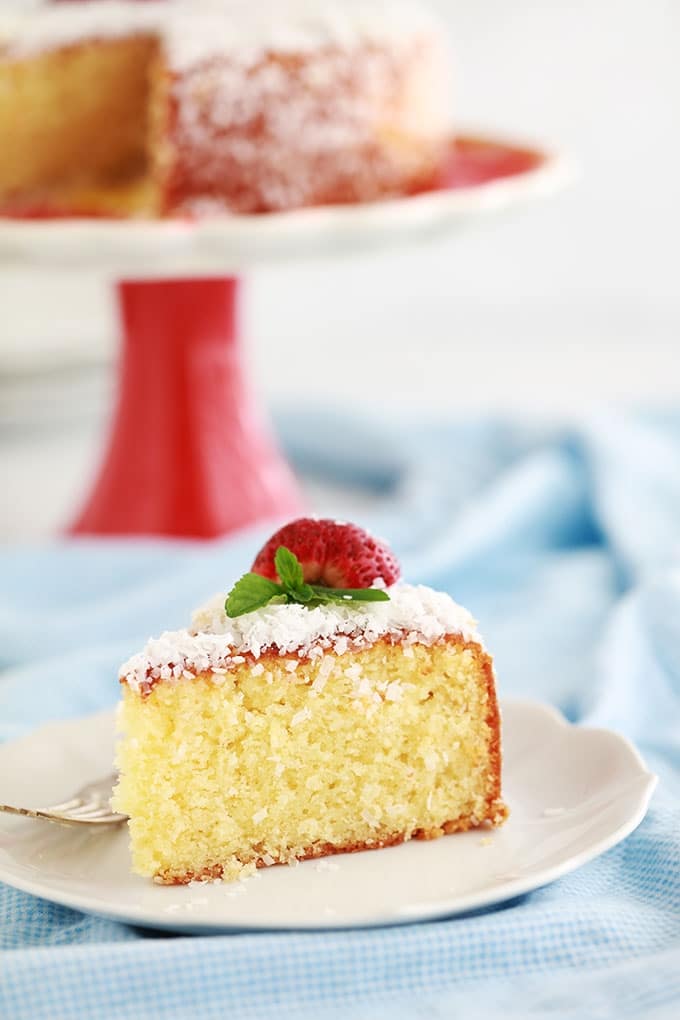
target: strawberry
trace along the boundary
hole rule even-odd
[[[273,581],[279,581],[275,565],[275,555],[278,548],[284,546],[297,557],[302,565],[305,583],[323,585],[330,588],[345,588],[354,589],[369,588],[380,577],[388,587],[396,582],[400,575],[399,563],[390,549],[356,525],[325,519],[302,518],[285,525],[271,537],[256,557],[251,570]]]

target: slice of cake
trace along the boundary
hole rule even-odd
[[[220,595],[195,614],[192,628],[162,635],[122,667],[123,700],[119,722],[124,735],[117,754],[121,777],[113,799],[116,809],[129,815],[134,871],[168,884],[218,878],[231,879],[257,867],[343,852],[384,847],[413,838],[429,839],[478,826],[501,824],[507,812],[501,798],[500,730],[492,664],[468,612],[443,593],[398,582],[399,567],[391,551],[356,526],[321,520],[299,520],[278,531],[257,557],[252,570],[226,596]]]

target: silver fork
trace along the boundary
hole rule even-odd
[[[88,784],[78,791],[68,800],[44,808],[32,809],[8,805],[0,803],[0,811],[12,814],[54,822],[64,825],[85,826],[96,826],[117,825],[127,820],[127,816],[116,813],[111,809],[110,802],[114,785],[117,780],[117,775],[112,775]]]

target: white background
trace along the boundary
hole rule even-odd
[[[680,396],[678,249],[680,229],[680,2],[665,0],[435,0],[446,21],[455,55],[456,86],[452,101],[456,123],[564,147],[580,161],[583,179],[570,191],[547,203],[427,248],[259,272],[249,278],[244,311],[249,354],[261,388],[272,403],[296,401],[447,413],[462,410],[509,410],[538,415],[569,414],[603,402],[672,402]],[[32,370],[61,366],[60,385],[87,378],[73,402],[69,435],[61,438],[52,427],[48,457],[45,431],[34,431],[31,449],[2,444],[11,471],[29,473],[56,461],[55,506],[65,506],[99,445],[110,376],[97,374],[114,350],[115,323],[106,283],[84,277],[33,277],[0,271],[0,412],[49,419],[53,388],[48,375],[39,388]],[[32,530],[21,506],[21,523],[0,520],[4,535]]]

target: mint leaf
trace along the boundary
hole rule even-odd
[[[281,545],[277,550],[275,556],[275,566],[282,586],[290,592],[304,589],[306,586],[304,580],[303,568],[298,559],[290,550]]]
[[[310,602],[315,598],[315,594],[314,590],[310,585],[303,583],[300,587],[293,589],[288,589],[288,595],[291,600],[302,604],[306,604]]]
[[[303,604],[311,602],[315,598],[313,588],[304,581],[304,575],[302,566],[295,554],[282,545],[277,551],[275,557],[275,566],[282,585],[291,601]]]
[[[327,602],[338,602],[342,603],[361,602],[384,602],[390,600],[387,592],[380,589],[345,589],[329,588],[322,586],[311,586],[315,598]]]
[[[254,611],[268,605],[274,598],[278,601],[287,601],[287,593],[282,586],[258,574],[252,573],[247,573],[236,583],[230,592],[225,603],[225,610],[229,618],[235,618]]]
[[[390,601],[387,592],[379,589],[339,589],[305,583],[302,565],[297,557],[286,547],[280,546],[275,553],[275,567],[281,583],[279,584],[252,572],[245,575],[234,585],[225,602],[225,610],[228,617],[235,618],[257,610],[271,604],[299,603],[311,609],[324,604],[342,604],[379,602]]]

